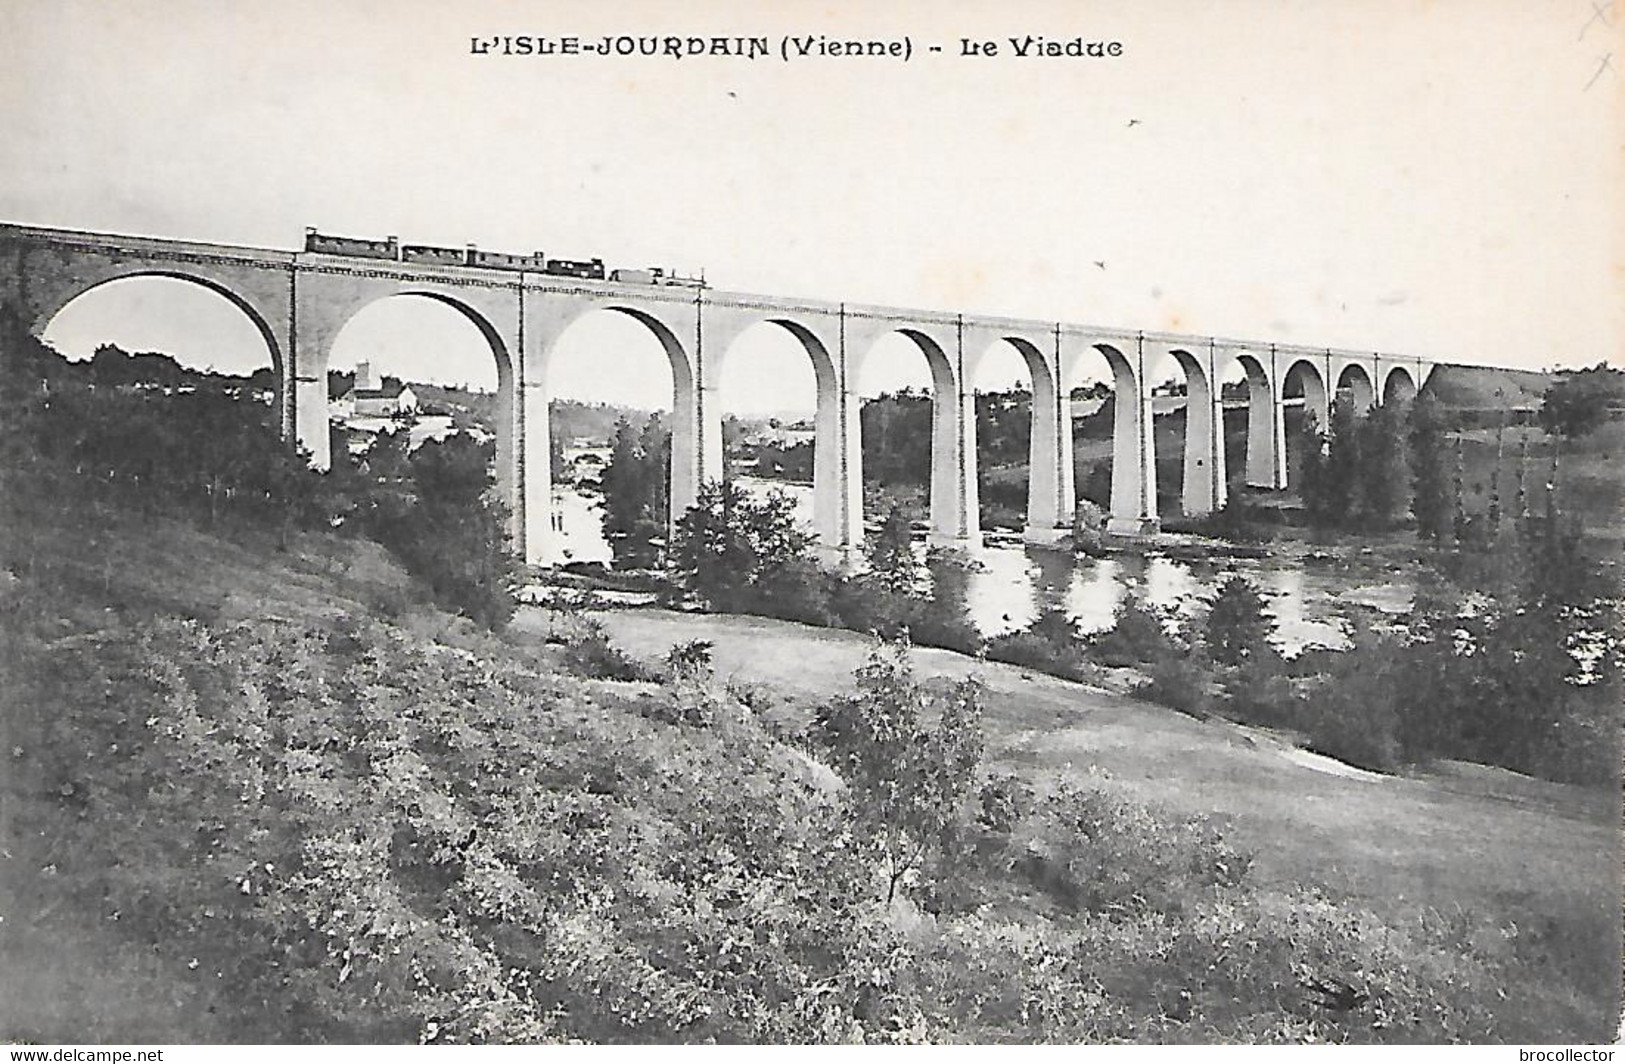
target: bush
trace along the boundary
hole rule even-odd
[[[750,611],[765,616],[819,626],[826,626],[838,623],[838,612],[833,600],[831,585],[835,578],[810,557],[797,557],[767,569],[761,575],[755,592],[747,603]]]
[[[1102,632],[1093,634],[1085,641],[1085,652],[1091,657],[1108,666],[1123,667],[1166,660],[1180,655],[1183,651],[1177,641],[1170,635],[1162,613],[1135,596],[1127,596],[1119,603],[1112,627]]]
[[[857,675],[857,693],[819,707],[809,732],[814,742],[828,751],[835,768],[848,785],[853,817],[884,863],[885,899],[889,905],[903,880],[943,847],[953,827],[967,818],[960,807],[973,789],[982,753],[981,690],[972,680],[959,684],[945,696],[934,695],[917,684],[908,665],[907,643],[878,645]]]
[[[1084,675],[1083,658],[1084,638],[1075,621],[1059,606],[1052,606],[1043,610],[1026,628],[1000,635],[988,641],[986,655],[991,660],[1021,665],[1068,679],[1082,679]]]
[[[1062,646],[1028,629],[1021,629],[996,636],[988,641],[985,654],[989,660],[1022,666],[1052,675],[1073,679],[1080,678],[1081,653],[1079,648]]]
[[[1232,574],[1221,583],[1209,604],[1203,627],[1207,654],[1215,663],[1234,667],[1250,659],[1276,653],[1269,641],[1274,632],[1275,620],[1267,611],[1267,600],[1250,581],[1239,575]]]
[[[855,578],[834,581],[831,596],[831,606],[841,626],[852,630],[870,633],[884,639],[897,639],[909,634],[910,626],[919,608],[919,600],[912,593],[896,590],[884,581],[872,579],[868,573]]]
[[[505,626],[515,611],[518,568],[506,530],[508,511],[494,495],[495,483],[490,471],[494,445],[460,433],[439,441],[428,441],[409,453],[406,433],[376,441],[363,469],[352,475],[362,485],[362,522],[368,533],[398,556],[409,571],[428,583],[437,602],[495,630]]]
[[[1220,828],[1202,816],[1175,823],[1160,817],[1148,807],[1116,797],[1100,787],[1080,788],[1067,786],[1042,803],[1021,869],[1032,882],[1072,908],[1090,911],[1179,911],[1206,886],[1235,887],[1246,878],[1253,860],[1229,844]]]
[[[1201,535],[1238,543],[1252,544],[1266,542],[1272,538],[1272,533],[1265,523],[1268,519],[1264,510],[1241,493],[1232,491],[1223,507],[1191,522],[1192,529]]]
[[[1005,773],[989,777],[982,786],[979,797],[980,806],[976,822],[985,830],[998,835],[1010,835],[1035,809],[1035,795],[1032,786],[1019,777]]]
[[[1152,663],[1145,668],[1149,679],[1134,690],[1135,696],[1196,716],[1205,716],[1214,703],[1212,680],[1207,671],[1199,662],[1189,657],[1170,657]]]
[[[714,645],[713,641],[696,639],[673,645],[666,656],[667,666],[674,675],[694,675],[709,674],[712,667],[712,652]]]
[[[1303,714],[1297,690],[1283,662],[1273,656],[1248,661],[1230,672],[1223,681],[1224,700],[1221,708],[1225,715],[1240,722],[1280,728],[1298,726]]]
[[[825,612],[822,577],[809,555],[813,536],[795,521],[793,500],[777,490],[758,500],[733,482],[719,482],[704,484],[694,505],[678,521],[668,560],[675,579],[690,593],[715,610],[756,613],[764,610]]]
[[[564,662],[575,674],[590,678],[629,682],[658,682],[663,679],[660,673],[631,657],[612,643],[602,624],[595,620],[585,619],[566,647]]]

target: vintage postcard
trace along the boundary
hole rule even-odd
[[[1622,549],[1625,545],[1625,11],[1613,0],[1081,0],[822,2],[0,0],[0,1035],[14,1060],[184,1060],[198,1046],[517,1044],[1458,1044],[1519,1047],[1519,1061],[1609,1060],[1621,1020]]]

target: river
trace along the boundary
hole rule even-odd
[[[1333,562],[1300,555],[1252,559],[1223,558],[1195,561],[1155,554],[1124,554],[1098,558],[1014,545],[987,545],[967,552],[976,565],[968,583],[969,607],[978,629],[988,637],[1025,626],[1036,616],[1039,602],[1060,600],[1085,632],[1110,627],[1118,604],[1132,592],[1153,605],[1191,617],[1229,574],[1242,574],[1267,596],[1278,624],[1276,642],[1288,654],[1316,646],[1341,647],[1348,645],[1340,613],[1352,604],[1398,615],[1410,610],[1414,590],[1410,572],[1377,561]],[[565,488],[555,490],[555,511],[562,518],[565,546],[571,560],[610,562],[612,553],[601,532],[601,512],[597,498]],[[800,519],[811,525],[812,489],[807,486],[742,477],[737,482],[753,492],[781,490],[794,499]]]

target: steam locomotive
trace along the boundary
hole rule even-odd
[[[657,267],[640,270],[618,269],[606,272],[602,259],[576,260],[549,258],[540,250],[528,255],[484,251],[471,244],[462,249],[422,245],[402,245],[394,235],[380,241],[323,234],[313,227],[306,227],[305,252],[403,262],[539,273],[593,280],[612,280],[620,283],[704,287],[704,278],[682,277]]]

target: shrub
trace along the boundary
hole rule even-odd
[[[1299,696],[1284,663],[1273,655],[1267,658],[1255,658],[1230,671],[1223,681],[1224,695],[1222,711],[1236,721],[1272,727],[1294,727],[1300,722],[1302,715]]]
[[[831,606],[841,626],[852,630],[871,633],[885,639],[898,639],[909,633],[910,625],[919,608],[919,600],[911,593],[895,590],[884,581],[872,579],[868,573],[858,577],[834,582],[831,597]]]
[[[712,667],[712,652],[715,644],[709,640],[696,639],[673,645],[666,655],[666,665],[674,675],[688,675],[709,674]]]
[[[566,646],[564,660],[567,666],[578,675],[591,678],[630,682],[659,682],[662,678],[660,673],[631,657],[612,643],[602,624],[595,620],[585,618],[580,629]]]
[[[786,594],[807,593],[823,584],[809,570],[812,535],[795,521],[793,500],[777,490],[758,500],[733,482],[705,483],[693,507],[678,520],[668,562],[676,579],[691,594],[718,610],[749,612],[762,609],[809,609],[822,604],[784,602]]]
[[[377,442],[368,457],[366,499],[363,520],[368,533],[392,551],[412,573],[428,583],[438,602],[493,630],[503,628],[515,612],[518,569],[506,532],[507,511],[494,494],[494,479],[490,471],[494,445],[460,433],[438,442],[429,440],[410,453],[405,432]]]
[[[857,692],[819,707],[810,730],[812,739],[829,752],[836,770],[847,784],[854,818],[876,849],[884,865],[885,897],[889,904],[903,879],[943,846],[945,834],[964,817],[960,805],[971,792],[982,753],[980,687],[966,680],[945,696],[932,695],[915,682],[907,661],[908,645],[903,643],[878,645],[857,675]]]
[[[988,777],[980,789],[977,822],[983,829],[995,834],[1008,835],[1034,811],[1035,795],[1032,786],[1019,777],[1005,773]]]
[[[1152,663],[1145,668],[1149,679],[1135,688],[1134,695],[1195,716],[1205,715],[1213,704],[1212,680],[1207,671],[1200,663],[1190,657],[1170,657]]]
[[[1026,628],[1000,635],[988,641],[986,655],[990,659],[1029,667],[1064,678],[1082,679],[1084,638],[1075,621],[1058,604],[1044,609]]]
[[[1169,633],[1163,613],[1150,606],[1137,596],[1127,596],[1118,605],[1112,626],[1102,632],[1093,634],[1085,643],[1086,654],[1108,666],[1123,667],[1169,659],[1182,653],[1182,649]]]
[[[1151,808],[1118,798],[1100,787],[1082,788],[1066,786],[1043,802],[1036,818],[1036,828],[1020,870],[1038,886],[1073,908],[1091,911],[1178,911],[1204,887],[1239,885],[1249,872],[1253,859],[1227,843],[1220,828],[1203,816],[1173,823],[1157,815]]]
[[[769,617],[826,627],[837,622],[838,616],[830,586],[835,578],[810,557],[797,557],[765,569],[746,605],[750,611]]]
[[[998,635],[987,642],[986,656],[989,660],[1018,665],[1065,678],[1077,678],[1080,655],[1079,649],[1060,646],[1026,628]]]
[[[1272,538],[1270,530],[1265,526],[1266,514],[1264,510],[1241,493],[1231,492],[1223,507],[1190,523],[1198,534],[1239,543],[1257,543],[1266,542]]]
[[[1275,622],[1267,610],[1267,600],[1250,581],[1240,575],[1232,574],[1221,583],[1209,604],[1203,627],[1208,656],[1220,665],[1235,666],[1258,656],[1273,654],[1274,650],[1269,641],[1274,632]]]

